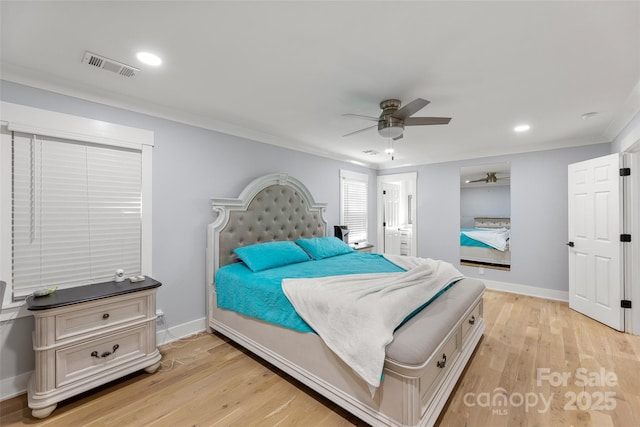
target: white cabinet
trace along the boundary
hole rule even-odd
[[[412,234],[412,230],[408,229],[399,229],[399,237],[400,247],[399,251],[400,255],[406,256],[411,255]]]
[[[402,255],[407,256],[412,255],[411,249],[412,245],[412,230],[405,228],[385,228],[385,248],[384,252],[388,254]]]
[[[30,295],[26,304],[35,316],[35,328],[33,339],[36,362],[35,371],[30,380],[28,390],[28,404],[35,418],[44,418],[50,415],[60,401],[141,369],[151,373],[158,369],[161,356],[156,346],[156,306],[155,301],[157,288],[162,284],[148,277],[144,282],[131,283],[127,280],[119,283],[109,282],[58,291],[46,297],[34,298]]]

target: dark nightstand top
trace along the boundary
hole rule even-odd
[[[40,297],[36,297],[29,295],[26,300],[26,305],[29,310],[45,310],[114,296],[156,288],[161,286],[161,283],[149,277],[145,276],[145,281],[131,283],[127,278],[121,282],[117,282],[113,281],[81,286],[72,288],[57,290],[51,294]]]
[[[354,249],[360,251],[372,249],[375,246],[369,243],[361,243],[359,244],[349,245]]]

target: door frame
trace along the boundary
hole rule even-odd
[[[376,194],[377,212],[376,228],[378,247],[377,253],[384,253],[384,229],[382,222],[384,207],[384,203],[381,190],[384,182],[396,182],[400,181],[407,182],[411,182],[413,190],[412,216],[413,220],[412,225],[411,254],[417,257],[417,232],[418,228],[417,211],[417,172],[410,172],[406,173],[383,175],[378,175],[377,179]]]
[[[632,235],[631,242],[623,252],[624,262],[624,291],[626,298],[632,300],[632,308],[625,311],[625,332],[640,336],[640,264],[632,261],[640,258],[640,140],[624,151],[623,159],[623,167],[630,167],[632,172],[623,185],[623,213],[624,229]]]

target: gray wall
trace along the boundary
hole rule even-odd
[[[4,101],[151,130],[155,132],[155,145],[153,153],[153,276],[164,284],[159,290],[157,307],[164,311],[168,328],[205,317],[206,308],[205,287],[205,263],[206,227],[214,218],[210,209],[209,198],[214,197],[237,197],[243,188],[255,178],[268,173],[281,172],[288,173],[305,183],[317,202],[328,203],[325,217],[332,233],[332,226],[339,222],[339,169],[347,169],[370,174],[370,211],[375,212],[375,171],[347,163],[252,141],[149,116],[57,94],[5,81],[0,81],[0,99]],[[2,356],[0,364],[0,379],[9,378],[33,369],[34,359],[31,343],[32,318],[22,318],[4,324],[0,333]],[[370,239],[375,243],[375,223],[371,222]]]
[[[205,317],[205,262],[206,226],[213,219],[209,206],[209,197],[234,197],[254,178],[270,172],[285,172],[306,183],[317,202],[328,202],[326,216],[329,226],[339,223],[339,168],[368,173],[371,177],[370,212],[375,212],[375,171],[338,161],[260,143],[178,123],[7,82],[0,80],[0,100],[151,130],[155,132],[155,145],[153,157],[153,276],[163,283],[158,294],[158,308],[164,310],[169,328]],[[465,274],[500,281],[567,291],[567,253],[564,245],[567,237],[567,164],[610,153],[610,143],[594,146],[431,165],[379,172],[383,174],[417,171],[417,198],[418,256],[448,260]],[[513,246],[512,271],[487,270],[486,276],[477,276],[477,269],[459,266],[460,191],[459,184],[459,167],[507,161],[511,163],[511,207]],[[0,363],[0,379],[10,378],[32,370],[34,362],[31,340],[32,318],[23,318],[3,324],[1,333],[2,359]],[[369,239],[375,244],[377,221],[370,221]]]
[[[460,188],[460,224],[461,228],[473,228],[475,225],[475,217],[502,217],[506,218],[510,217],[510,185],[495,185],[490,184],[480,187]]]
[[[417,170],[418,256],[442,259],[452,263],[466,275],[472,277],[568,292],[568,256],[566,245],[568,234],[567,168],[569,164],[611,153],[611,143],[582,147],[562,149],[420,166],[416,168],[402,168],[384,171],[380,174],[403,173]],[[459,265],[460,191],[460,167],[495,163],[510,162],[511,166],[510,194],[511,200],[511,271],[486,269],[484,275],[480,275],[477,268]]]

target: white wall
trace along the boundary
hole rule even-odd
[[[612,153],[616,152],[621,153],[627,151],[639,151],[637,144],[640,140],[640,113],[637,113],[615,138],[612,144]],[[637,87],[640,87],[640,82]]]

